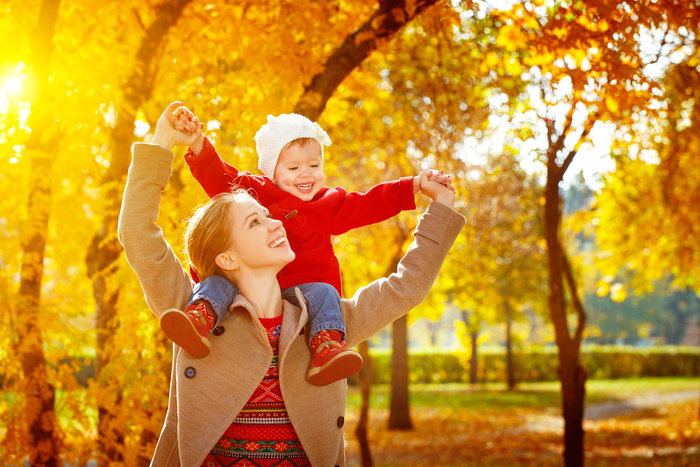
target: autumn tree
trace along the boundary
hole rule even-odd
[[[559,352],[559,375],[562,386],[565,435],[564,464],[569,465],[582,465],[584,461],[582,423],[586,373],[579,360],[580,347],[586,320],[574,273],[562,242],[561,222],[562,214],[561,183],[574,158],[589,139],[595,124],[600,121],[618,121],[631,115],[633,109],[647,108],[655,85],[642,71],[645,63],[638,40],[659,21],[678,16],[685,18],[693,6],[679,14],[677,2],[671,1],[673,13],[665,14],[664,6],[650,2],[626,3],[614,6],[592,0],[559,5],[549,10],[538,2],[527,2],[514,8],[499,18],[503,23],[515,26],[503,28],[499,40],[511,44],[514,51],[518,50],[517,43],[528,44],[521,59],[527,72],[524,77],[538,87],[540,97],[530,101],[540,103],[533,107],[541,120],[539,126],[544,132],[542,158],[547,172],[544,211],[550,275],[549,306]],[[568,308],[577,319],[572,334],[570,329]]]
[[[596,201],[596,209],[592,214],[599,222],[594,234],[603,253],[597,263],[603,276],[614,278],[624,275],[631,276],[630,291],[647,292],[654,290],[656,281],[672,280],[676,288],[698,292],[700,287],[697,256],[700,251],[697,206],[700,200],[696,184],[700,176],[700,166],[697,161],[700,139],[696,129],[700,123],[700,113],[697,108],[700,75],[698,71],[697,26],[690,23],[697,20],[698,13],[697,9],[688,12],[686,17],[679,15],[683,22],[674,25],[672,16],[658,33],[661,38],[658,51],[661,56],[657,61],[663,61],[665,54],[669,54],[673,61],[666,58],[667,67],[659,79],[664,94],[656,98],[658,110],[640,109],[632,121],[622,123],[618,141],[613,152],[617,165],[615,176],[607,178],[605,186]],[[626,135],[635,135],[631,143],[625,142]],[[684,30],[671,29],[671,25]]]
[[[52,69],[53,42],[60,1],[45,0],[40,7],[31,45],[31,55],[27,61],[31,65],[30,76],[36,87],[36,95],[31,101],[31,114],[26,125],[34,129],[25,146],[29,159],[31,178],[26,220],[21,233],[23,255],[18,300],[16,304],[15,322],[18,338],[17,352],[21,361],[24,375],[23,390],[26,396],[26,419],[29,429],[29,444],[36,447],[30,452],[29,461],[33,465],[59,466],[60,432],[54,408],[55,400],[55,387],[48,377],[43,345],[42,329],[39,311],[41,304],[42,282],[44,278],[44,262],[47,240],[47,230],[51,208],[52,165],[55,159],[55,151],[63,130],[54,117],[55,107],[54,90],[51,85]]]
[[[600,267],[614,276],[619,268],[643,265],[644,273],[668,268],[680,286],[695,287],[694,224],[694,149],[697,11],[672,0],[626,3],[530,1],[501,12],[487,11],[483,3],[436,1],[319,2],[185,1],[60,2],[3,2],[0,24],[16,40],[2,43],[0,107],[0,208],[0,294],[11,298],[0,302],[0,377],[7,393],[25,387],[24,376],[38,369],[43,407],[0,397],[2,463],[16,464],[33,448],[22,434],[37,429],[51,431],[60,456],[70,465],[83,465],[98,452],[102,460],[132,465],[148,463],[167,403],[171,345],[162,335],[116,242],[115,225],[132,142],[149,140],[150,127],[167,103],[180,98],[206,122],[205,130],[226,160],[254,172],[253,135],[267,115],[297,110],[320,122],[333,138],[326,165],[327,181],[361,191],[379,182],[433,168],[457,174],[462,212],[469,218],[481,215],[494,234],[466,227],[430,298],[408,318],[438,315],[446,297],[470,290],[462,276],[498,290],[497,296],[474,293],[463,306],[498,322],[506,307],[516,311],[522,301],[503,301],[505,290],[522,290],[532,267],[523,249],[494,246],[525,239],[525,213],[535,201],[515,202],[507,177],[498,188],[496,173],[470,179],[475,145],[501,141],[500,120],[522,126],[515,138],[536,147],[542,162],[554,159],[551,194],[573,153],[582,155],[598,121],[612,122],[629,135],[614,148],[619,170],[598,199],[599,236],[609,261]],[[405,245],[416,218],[409,213],[335,240],[349,291],[385,273]],[[170,242],[179,245],[181,221],[206,196],[188,174],[181,157],[176,157],[159,224]],[[557,310],[555,324],[562,337],[566,365],[576,366],[576,334],[567,342],[561,313]],[[640,55],[635,34],[659,33],[659,54]],[[96,348],[98,378],[79,388],[75,375],[91,366]],[[673,55],[656,80],[639,70]],[[513,147],[488,152],[488,156],[527,153],[527,144],[507,143]],[[552,234],[550,250],[560,254],[552,263],[561,266],[566,243]],[[396,400],[407,415],[408,383],[396,384]],[[96,448],[91,412],[93,399],[98,403],[100,448]],[[43,5],[54,5],[56,23],[35,29],[36,19],[53,17]],[[397,365],[407,368],[406,345],[396,348]],[[568,276],[556,283],[558,307]],[[517,165],[503,164],[503,173],[518,175]],[[36,72],[44,77],[39,88],[30,85]],[[553,197],[547,204],[554,214],[559,202]],[[29,423],[39,411],[45,424]],[[633,245],[644,239],[648,254]],[[575,459],[577,452],[567,448],[566,459]],[[562,303],[570,305],[575,296],[568,293]],[[57,387],[59,399],[48,402]]]
[[[137,112],[150,98],[159,68],[159,55],[168,32],[176,23],[189,0],[164,1],[154,9],[152,22],[145,31],[135,56],[131,71],[122,88],[122,96],[116,109],[116,121],[111,133],[109,166],[102,176],[102,195],[107,201],[101,226],[93,238],[86,257],[88,273],[93,283],[93,293],[96,305],[96,327],[98,331],[96,373],[102,389],[98,389],[99,429],[103,456],[112,461],[122,462],[124,454],[118,447],[123,443],[124,427],[118,425],[113,414],[116,407],[120,406],[120,393],[113,393],[113,397],[106,396],[105,392],[114,392],[114,388],[103,370],[110,362],[108,346],[116,325],[116,307],[119,296],[119,288],[112,283],[117,260],[122,251],[116,236],[116,228],[120,210],[120,198],[130,161],[130,151]]]

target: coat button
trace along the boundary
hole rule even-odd
[[[344,425],[344,417],[339,417],[337,421],[337,426],[340,428],[342,428]]]
[[[212,331],[215,336],[220,336],[225,332],[225,328],[222,326],[216,326]]]
[[[187,378],[190,379],[194,378],[196,375],[196,369],[193,367],[189,367],[187,368],[186,368],[184,373]]]

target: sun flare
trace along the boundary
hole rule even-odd
[[[20,94],[22,91],[22,80],[21,76],[10,76],[5,78],[2,84],[2,88],[7,96],[14,96]]]
[[[24,68],[24,63],[19,63],[14,69],[8,70],[4,70],[0,74],[0,91],[7,97],[15,97],[22,93],[26,76],[21,72]]]

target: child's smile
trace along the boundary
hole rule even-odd
[[[324,179],[323,172],[323,161],[321,155],[320,146],[314,141],[304,146],[294,145],[286,147],[281,151],[274,175],[274,182],[280,189],[297,197],[306,202],[311,201],[323,186]]]

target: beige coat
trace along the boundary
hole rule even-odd
[[[175,345],[169,404],[165,422],[152,462],[156,466],[199,466],[242,408],[265,375],[272,358],[272,351],[263,328],[256,316],[256,312],[243,296],[237,295],[230,312],[211,334],[212,353],[203,359],[194,359]],[[124,194],[119,226],[119,236],[128,261],[140,280],[148,306],[158,316],[171,307],[184,308],[192,292],[193,283],[156,224],[161,196],[169,179],[173,154],[158,146],[140,143],[133,146],[133,157]],[[416,227],[412,244],[393,275],[375,281],[360,290],[350,299],[342,299],[348,346],[354,346],[370,337],[421,302],[429,291],[450,248],[465,222],[462,216],[442,204],[432,203]],[[280,386],[290,418],[311,463],[314,467],[344,466],[343,430],[346,398],[346,384],[343,380],[324,387],[313,386],[305,378],[312,362],[307,340],[307,310],[285,302],[279,350]]]

